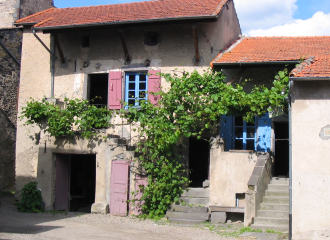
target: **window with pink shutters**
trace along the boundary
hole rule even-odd
[[[109,87],[108,94],[108,104],[110,109],[121,109],[122,91],[122,72],[120,71],[110,71],[109,74],[109,82],[108,89]]]
[[[157,104],[159,99],[160,99],[160,96],[156,96],[150,93],[153,92],[158,92],[160,89],[161,85],[161,81],[160,70],[151,70],[149,71],[148,72],[149,76],[148,77],[148,98],[152,104],[156,105]]]

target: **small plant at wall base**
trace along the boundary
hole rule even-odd
[[[44,211],[41,207],[42,198],[41,191],[37,189],[37,182],[31,182],[27,184],[23,187],[20,197],[22,197],[21,198],[18,204],[18,210],[19,212],[36,213]]]
[[[286,110],[287,104],[282,93],[284,88],[287,93],[288,77],[288,71],[285,69],[276,76],[271,90],[264,86],[255,86],[250,93],[246,93],[241,85],[228,85],[224,81],[225,77],[221,72],[207,71],[200,75],[197,71],[190,73],[185,72],[173,75],[167,74],[161,74],[171,86],[168,91],[160,91],[153,95],[160,95],[160,99],[156,105],[151,104],[150,101],[141,101],[140,108],[129,108],[127,112],[123,110],[122,115],[127,118],[130,123],[137,126],[135,130],[139,132],[141,136],[147,136],[144,143],[140,145],[138,150],[141,154],[139,159],[148,176],[148,184],[145,188],[141,200],[146,203],[142,206],[145,216],[164,215],[170,203],[178,202],[183,187],[188,185],[188,180],[184,175],[184,170],[179,160],[180,156],[177,146],[179,141],[186,137],[194,136],[200,139],[202,134],[205,130],[214,129],[218,124],[220,115],[239,115],[249,122],[253,122],[256,115],[260,115],[278,109]]]
[[[110,119],[113,112],[106,108],[98,108],[90,103],[88,100],[76,99],[71,100],[67,98],[64,99],[64,104],[65,108],[61,108],[59,105],[49,102],[44,98],[42,101],[36,101],[32,98],[22,109],[22,115],[19,117],[22,119],[26,118],[26,124],[38,124],[39,126],[46,125],[45,131],[50,133],[51,136],[60,137],[67,136],[71,136],[75,134],[79,134],[83,137],[89,139],[97,135],[94,128],[107,128],[111,126]]]

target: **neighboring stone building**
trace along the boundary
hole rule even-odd
[[[161,79],[157,72],[168,73],[197,70],[202,71],[209,68],[209,64],[220,52],[237,39],[241,32],[234,6],[233,0],[159,0],[122,4],[47,10],[20,20],[15,23],[23,26],[23,48],[19,104],[20,109],[31,97],[40,101],[44,96],[61,100],[65,97],[92,99],[96,96],[103,96],[100,104],[106,105],[111,109],[123,109],[120,100],[137,104],[130,95],[140,96],[137,92],[151,91],[167,86],[165,79]],[[129,149],[138,139],[137,133],[133,132],[131,126],[114,118],[112,123],[119,124],[112,128],[106,129],[101,133],[109,138],[105,141],[89,141],[77,137],[56,139],[40,132],[39,127],[23,126],[21,120],[18,125],[16,160],[16,189],[20,189],[31,179],[37,179],[47,209],[68,210],[75,210],[79,203],[89,207],[93,204],[94,210],[106,212],[109,204],[111,214],[127,215],[127,190],[129,178],[131,190],[135,190],[136,184],[133,180],[144,181],[137,176],[128,175],[128,166],[125,160],[132,160]],[[197,165],[196,170],[203,169],[202,178],[193,180],[196,186],[208,177],[209,146],[204,140],[202,149],[195,147],[189,148],[189,141],[185,141],[182,152],[186,166],[193,161]],[[36,36],[56,55],[57,59],[53,64],[50,54],[39,41]],[[202,158],[196,159],[199,150],[205,154]],[[128,141],[128,148],[118,143]],[[154,103],[158,100],[149,95],[149,99]],[[196,139],[192,139],[191,144],[199,145]]]
[[[53,0],[28,0],[2,0],[0,3],[0,45],[0,75],[0,120],[1,118],[0,135],[2,136],[0,144],[0,191],[9,191],[14,189],[15,179],[15,143],[16,139],[17,101],[20,72],[20,67],[22,36],[22,28],[18,28],[14,26],[14,22],[20,18],[25,17],[36,12],[53,7]]]

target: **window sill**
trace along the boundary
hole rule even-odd
[[[244,153],[253,153],[256,151],[254,150],[241,150],[231,149],[233,150],[229,150],[229,152]]]

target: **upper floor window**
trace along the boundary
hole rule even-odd
[[[140,101],[143,100],[147,100],[148,82],[148,76],[146,72],[141,72],[139,73],[126,73],[125,80],[125,102],[128,103],[128,106],[124,106],[126,110],[129,106],[133,106],[137,107],[140,106]]]
[[[161,82],[161,78],[159,74],[160,70],[148,70],[150,71],[138,72],[127,72],[125,73],[121,71],[109,71],[108,94],[108,105],[110,109],[122,109],[122,102],[126,102],[132,106],[138,107],[141,100],[145,100],[149,99],[152,104],[157,104],[159,97],[152,94],[149,92],[157,92],[160,90]],[[123,106],[127,109],[129,106]]]
[[[160,37],[158,33],[156,32],[146,32],[144,38],[144,44],[148,46],[156,46],[160,41]]]

